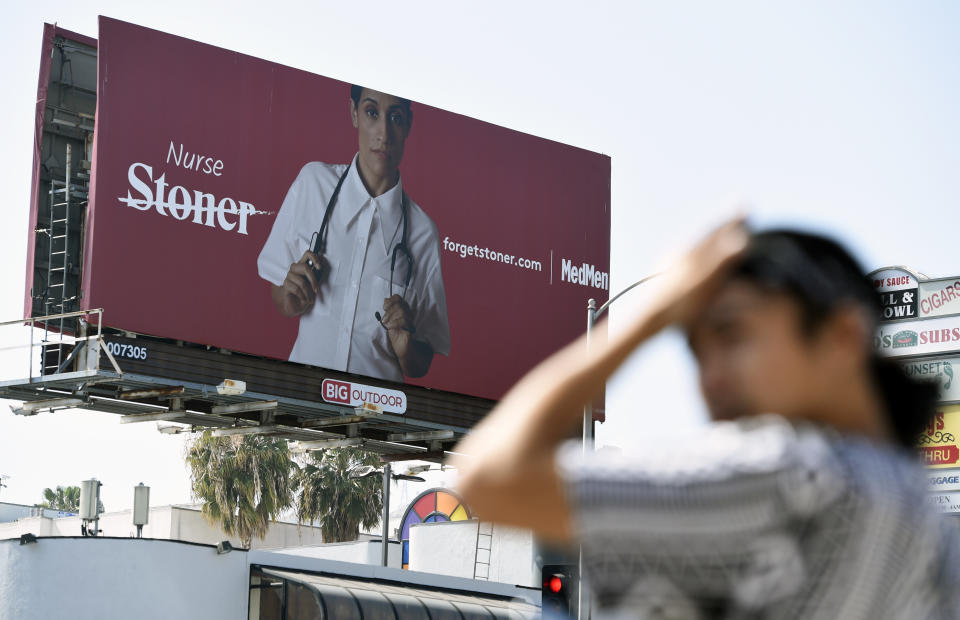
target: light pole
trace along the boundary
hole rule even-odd
[[[383,465],[383,492],[381,551],[381,566],[388,567],[389,511],[390,484],[391,480],[403,480],[425,482],[425,478],[406,474],[392,474],[390,462]],[[381,474],[373,466],[368,466],[351,473],[349,478],[358,479],[378,476]]]
[[[597,319],[601,317],[609,308],[611,304],[628,292],[638,286],[660,275],[660,273],[655,273],[639,280],[628,286],[606,302],[597,308],[595,299],[589,299],[587,303],[587,315],[586,346],[589,353],[593,328]],[[592,400],[584,406],[583,423],[583,450],[584,454],[592,450],[594,438],[593,409]]]
[[[389,462],[384,464],[383,473],[382,514],[381,564],[381,566],[388,567],[389,513],[389,505],[391,474],[391,465]]]
[[[595,299],[591,298],[587,303],[587,320],[586,343],[587,350],[589,353],[591,343],[592,331],[597,319],[607,311],[612,303],[634,288],[660,275],[660,273],[654,273],[635,282],[624,289],[597,308]],[[582,448],[584,456],[593,450],[594,436],[593,405],[592,401],[588,401],[584,406],[583,421],[583,435]],[[580,547],[578,564],[579,570],[578,619],[583,620],[589,619],[590,615],[588,592],[584,586],[584,568],[582,547]]]

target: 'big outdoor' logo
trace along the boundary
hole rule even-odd
[[[377,405],[387,412],[403,414],[407,407],[407,400],[404,392],[378,387],[336,380],[327,378],[322,381],[322,399],[327,402],[358,407],[368,404]]]

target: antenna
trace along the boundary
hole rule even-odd
[[[4,481],[10,478],[10,475],[0,474],[0,491],[1,489],[6,487],[9,486],[2,481]]]
[[[141,481],[134,489],[133,523],[137,529],[137,538],[141,538],[143,525],[148,524],[149,512],[149,499],[150,487],[144,485]]]
[[[83,536],[98,536],[99,514],[99,499],[101,483],[97,479],[83,480],[81,486],[80,502],[81,532]],[[94,522],[92,528],[88,526],[90,521]]]

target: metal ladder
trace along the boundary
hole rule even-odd
[[[49,240],[48,247],[47,277],[43,298],[45,316],[69,312],[68,304],[77,300],[77,293],[71,296],[67,290],[70,261],[70,250],[69,239],[71,220],[71,176],[72,154],[71,144],[66,143],[65,181],[51,179],[51,186],[49,192],[49,227],[46,231]],[[66,319],[62,317],[51,322],[44,322],[43,349],[44,353],[41,363],[41,375],[55,374],[59,372],[65,356],[65,349],[63,341],[64,330],[73,327],[67,324]],[[58,335],[52,342],[49,337],[52,331]]]
[[[491,560],[491,556],[493,529],[493,522],[488,522],[478,521],[477,540],[476,547],[474,577],[475,580],[489,580],[489,572]]]

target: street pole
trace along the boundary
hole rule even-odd
[[[388,543],[389,521],[389,504],[391,477],[391,467],[390,463],[386,463],[383,470],[383,498],[382,521],[382,562],[382,566],[388,567]]]
[[[589,299],[587,305],[587,316],[586,347],[589,354],[591,342],[592,331],[598,316],[602,315],[609,307],[615,301],[627,292],[653,278],[658,277],[659,272],[639,280],[621,291],[598,308],[595,299]],[[577,616],[579,620],[588,620],[590,616],[590,601],[588,589],[584,585],[584,566],[582,545],[579,549],[579,558],[578,565],[579,569],[578,608]],[[583,413],[582,448],[584,456],[593,451],[594,447],[594,435],[593,404],[591,400],[585,404]]]
[[[593,413],[593,406],[592,401],[588,401],[584,406],[583,421],[583,443],[582,448],[585,455],[592,451],[594,438]],[[587,320],[586,341],[587,353],[590,349],[592,330],[595,322],[596,314],[596,300],[592,298],[588,300],[587,309]]]
[[[582,545],[579,549],[578,568],[579,575],[578,584],[578,619],[586,620],[590,617],[589,602],[589,594],[584,585],[584,564]],[[582,451],[585,456],[593,450],[594,433],[593,420],[593,405],[591,400],[584,404],[582,436]],[[587,319],[586,342],[587,351],[589,352],[592,332],[596,316],[596,300],[591,298],[587,304]]]

